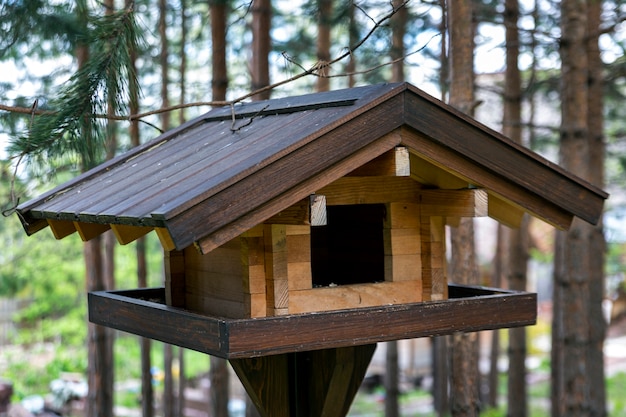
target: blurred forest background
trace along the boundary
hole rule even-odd
[[[0,198],[4,217],[0,222],[0,383],[12,387],[11,401],[36,414],[46,409],[67,415],[106,416],[255,415],[224,361],[86,324],[86,291],[163,285],[162,248],[153,233],[127,246],[117,246],[112,234],[84,245],[77,237],[58,241],[49,232],[27,238],[14,211],[15,206],[217,105],[377,83],[406,80],[610,192],[602,224],[592,229],[575,229],[586,236],[584,277],[576,285],[561,276],[563,260],[555,259],[555,247],[568,247],[569,234],[558,234],[549,226],[530,221],[517,233],[484,220],[473,224],[478,284],[538,291],[540,307],[538,325],[529,328],[481,334],[473,342],[481,354],[467,359],[481,374],[464,381],[475,389],[461,402],[454,377],[448,377],[446,353],[457,341],[444,339],[381,345],[365,388],[356,401],[350,415],[476,415],[479,408],[481,415],[626,416],[626,120],[626,4],[621,0],[468,0],[464,1],[238,0],[1,0],[0,5]],[[586,166],[572,163],[569,136],[572,131],[579,132]],[[570,303],[571,320],[562,316],[563,302]],[[462,80],[466,94],[459,96],[454,81]],[[460,50],[470,55],[457,55],[457,68],[450,58]],[[110,365],[95,370],[94,359]],[[463,401],[473,406],[464,412]]]

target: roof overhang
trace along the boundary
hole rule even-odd
[[[598,223],[607,193],[410,85],[404,83],[372,86],[258,102],[214,110],[110,161],[39,197],[19,206],[18,211],[25,229],[29,235],[49,225],[58,239],[78,231],[84,241],[112,228],[121,243],[127,243],[154,229],[166,249],[183,248],[196,243],[204,252],[240,234],[302,200],[322,188],[399,146],[405,146],[410,154],[411,176],[424,185],[447,189],[475,187],[487,190],[491,216],[512,226],[524,211],[566,230],[575,216],[593,224]]]

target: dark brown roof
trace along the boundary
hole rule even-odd
[[[475,186],[484,188],[499,199],[520,207],[553,224],[566,228],[574,215],[595,224],[601,215],[606,193],[408,84],[402,83],[370,86],[238,105],[213,110],[60,186],[49,192],[17,207],[26,231],[31,234],[48,225],[48,220],[165,228],[178,249],[211,235],[235,236],[396,146],[405,145],[413,155]]]

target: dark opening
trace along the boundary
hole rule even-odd
[[[311,251],[312,281],[314,287],[327,286],[332,284],[341,285],[384,281],[384,257],[383,224],[385,213],[385,206],[380,204],[327,206],[327,226],[311,227]]]

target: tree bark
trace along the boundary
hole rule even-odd
[[[506,50],[506,60],[503,123],[503,133],[517,143],[522,143],[521,119],[522,92],[521,87],[521,76],[518,65],[519,51],[519,33],[518,29],[519,9],[518,0],[506,0],[503,19],[505,28]],[[509,329],[509,346],[508,350],[509,364],[507,397],[508,417],[524,417],[528,416],[526,374],[526,327]],[[527,284],[528,238],[528,220],[525,216],[519,229],[509,230],[509,257],[508,276],[509,288],[514,290],[525,291]]]
[[[449,339],[446,335],[432,338],[433,383],[432,392],[434,409],[438,416],[447,416],[450,410],[449,403],[449,359],[450,355],[449,348]],[[441,93],[441,100],[446,101],[448,97],[449,75],[448,34],[447,28],[448,24],[447,0],[439,0],[440,7],[442,16],[439,31],[441,38],[439,81],[439,85]]]
[[[270,85],[269,64],[269,54],[271,50],[271,39],[270,35],[271,25],[271,0],[253,0],[251,9],[252,11],[252,33],[253,37],[252,44],[251,77],[252,82],[251,89],[254,91],[261,89]],[[270,99],[271,90],[266,90],[253,97],[253,99],[260,100]]]
[[[449,101],[452,106],[469,115],[472,114],[474,99],[473,43],[474,31],[472,5],[472,0],[460,0],[448,3],[448,26],[450,34],[450,96]],[[478,333],[457,333],[452,336],[450,365],[451,375],[451,412],[453,416],[477,416],[480,408],[479,393],[478,350]],[[475,258],[474,227],[473,219],[461,219],[458,228],[451,228],[451,252],[450,279],[457,283],[474,285],[480,282]]]
[[[607,415],[603,349],[607,326],[602,309],[605,284],[604,268],[606,253],[606,244],[602,220],[598,225],[591,228],[589,245],[590,271],[589,293],[590,303],[589,309],[590,325],[588,360],[591,365],[589,370],[591,411],[589,416],[602,417]],[[604,94],[603,69],[599,45],[599,39],[601,24],[602,0],[589,0],[588,5],[588,25],[587,48],[589,71],[588,80],[588,120],[589,142],[589,181],[599,187],[605,187],[604,173],[605,147],[604,134],[603,98]]]
[[[333,0],[318,0],[318,26],[317,49],[317,60],[319,67],[316,89],[317,92],[329,91],[330,87],[330,78],[326,77],[329,75],[330,68],[325,65],[330,61],[331,29],[333,5]]]
[[[211,84],[213,100],[225,100],[227,90],[229,82],[226,61],[226,29],[228,13],[227,4],[227,0],[209,0],[211,33],[211,51],[212,79]]]
[[[591,386],[593,381],[589,378],[594,366],[600,366],[589,362],[591,323],[590,311],[591,307],[590,290],[591,275],[590,244],[592,226],[575,217],[568,232],[557,231],[555,247],[552,347],[552,416],[590,416],[591,404]],[[561,5],[561,31],[560,54],[562,63],[560,152],[561,164],[567,169],[584,178],[589,178],[588,80],[589,74],[589,63],[587,53],[587,5],[585,0],[562,0]]]
[[[390,57],[393,62],[392,67],[392,74],[391,78],[392,82],[400,82],[405,80],[404,67],[404,62],[403,58],[405,54],[405,50],[404,37],[406,33],[406,27],[408,14],[408,10],[404,4],[404,0],[393,0],[392,4],[394,9],[396,12],[392,17],[390,22],[392,30],[392,44],[390,53]]]

